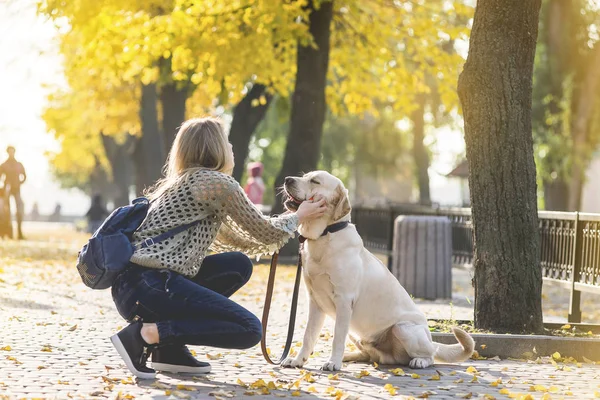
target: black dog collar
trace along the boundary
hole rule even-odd
[[[322,236],[320,237],[325,236],[329,233],[334,233],[339,231],[345,228],[349,225],[349,221],[342,221],[337,223],[327,226],[321,235]],[[299,241],[300,243],[304,243],[307,239],[307,238],[301,235],[299,237]]]

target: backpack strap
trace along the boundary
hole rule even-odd
[[[140,245],[136,246],[136,249],[143,249],[151,246],[155,244],[159,243],[188,229],[200,223],[201,219],[187,224],[176,227],[168,231],[158,235],[152,238],[148,238],[143,241]]]

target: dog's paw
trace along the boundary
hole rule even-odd
[[[322,370],[327,371],[337,371],[341,369],[341,362],[336,362],[332,360],[328,360],[322,367]]]
[[[282,363],[281,364],[282,367],[288,368],[292,368],[301,367],[303,366],[305,361],[304,360],[295,358],[289,357],[285,359],[284,359]]]
[[[429,357],[427,358],[414,358],[409,362],[409,366],[410,368],[419,369],[426,368],[434,364],[433,359],[434,358]]]

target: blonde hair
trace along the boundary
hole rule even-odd
[[[206,169],[231,174],[234,164],[229,142],[222,123],[220,119],[212,117],[190,119],[184,122],[177,133],[163,170],[164,178],[160,180],[151,188],[144,192],[151,200],[161,196],[164,192],[185,180],[189,174],[200,169]]]

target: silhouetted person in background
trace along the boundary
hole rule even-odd
[[[263,195],[265,190],[265,186],[262,177],[264,167],[262,163],[258,162],[252,162],[247,167],[249,177],[245,186],[244,190],[251,202],[258,205],[262,204],[263,200]]]
[[[21,185],[26,181],[26,174],[23,165],[15,159],[15,148],[12,146],[8,146],[6,150],[8,154],[8,158],[4,163],[0,164],[0,179],[3,179],[4,183],[5,197],[8,202],[11,196],[13,198],[16,206],[17,228],[18,239],[20,240],[24,239],[22,232],[22,224],[24,212],[24,208],[20,192]]]
[[[103,204],[101,195],[97,194],[92,197],[92,203],[86,215],[88,222],[88,229],[89,233],[94,233],[100,226],[108,215],[107,211]]]

